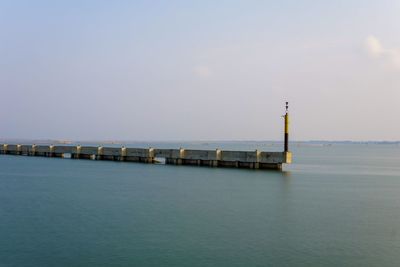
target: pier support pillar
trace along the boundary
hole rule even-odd
[[[103,156],[102,158],[103,152],[103,147],[101,146],[99,146],[97,150],[97,152],[96,159],[98,160],[102,160]]]
[[[147,163],[155,163],[155,153],[154,148],[151,148],[151,146],[148,150],[148,157],[144,158],[144,162]]]
[[[75,153],[71,153],[71,159],[80,159],[81,157],[80,152],[81,154],[81,145],[77,145],[79,146],[76,146],[76,151]]]
[[[221,150],[220,149],[216,149],[215,152],[216,153],[215,156],[215,160],[213,160],[211,161],[212,165],[210,166],[214,167],[218,167],[220,165],[219,162],[221,160],[222,156]]]
[[[16,155],[21,155],[21,144],[18,144],[16,147]]]
[[[54,151],[54,147],[55,146],[51,145],[49,147],[49,152],[44,155],[48,157],[53,157]]]
[[[119,158],[120,161],[125,161],[126,157],[126,148],[123,146],[121,149],[121,154]]]
[[[3,154],[9,154],[8,149],[8,144],[3,144]]]
[[[36,154],[36,146],[37,145],[33,144],[31,150],[28,154],[31,156],[35,156]]]

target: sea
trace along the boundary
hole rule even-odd
[[[218,168],[71,159],[0,155],[0,267],[17,266],[152,266],[156,267],[199,266],[227,266],[400,266],[400,143],[337,143],[299,142],[291,144],[293,164],[283,166],[283,171]],[[272,142],[238,142],[140,142],[123,144],[129,147],[189,148],[280,151],[283,144]]]

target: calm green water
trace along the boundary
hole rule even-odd
[[[0,155],[0,266],[231,266],[400,266],[400,145],[349,145],[315,146],[300,145],[293,147],[295,164],[287,167],[285,172],[208,168],[95,161]],[[255,144],[236,143],[219,146],[254,149]],[[270,150],[272,145],[258,144],[258,148]],[[207,144],[194,144],[193,146],[207,146]]]

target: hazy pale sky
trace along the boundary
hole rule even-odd
[[[400,140],[400,1],[350,1],[227,1],[81,1],[14,1],[0,1],[0,138],[32,138],[134,140],[282,140],[284,104],[286,100],[290,102],[291,122],[291,139],[302,140],[318,139],[333,140]]]

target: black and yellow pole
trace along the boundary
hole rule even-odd
[[[286,102],[286,112],[284,116],[284,121],[285,125],[284,130],[284,152],[289,152],[289,119],[288,106],[288,102]]]

